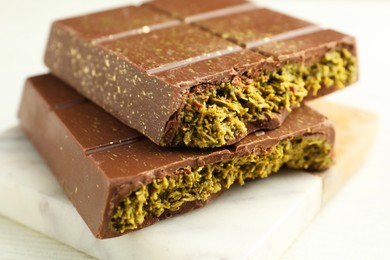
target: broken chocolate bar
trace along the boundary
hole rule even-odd
[[[260,129],[271,129],[279,126],[291,108],[299,105],[305,97],[325,94],[356,81],[356,51],[353,37],[330,30],[323,30],[316,25],[263,8],[256,8],[253,4],[243,1],[173,1],[159,0],[137,7],[133,6],[59,21],[53,24],[46,55],[46,62],[52,72],[126,124],[139,131],[156,143],[163,146],[217,147],[236,142],[251,132]]]
[[[280,128],[272,131],[253,133],[234,145],[210,150],[183,148],[166,148],[158,146],[134,130],[125,125],[99,107],[89,101],[54,76],[48,74],[27,79],[19,112],[22,127],[51,169],[66,193],[94,235],[99,238],[113,237],[148,226],[160,220],[204,206],[234,184],[244,184],[246,180],[266,177],[283,167],[311,170],[324,170],[332,164],[333,158],[334,130],[327,118],[305,106],[293,111]]]
[[[124,123],[145,135],[160,146],[218,147],[235,143],[250,133],[260,129],[274,129],[280,125],[292,108],[299,107],[302,101],[329,93],[353,83],[357,78],[357,66],[355,42],[353,37],[331,30],[264,8],[260,8],[243,0],[180,0],[156,0],[140,6],[131,6],[59,21],[53,23],[46,53],[45,62],[53,73]]]

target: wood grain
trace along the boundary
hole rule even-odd
[[[323,204],[327,202],[345,183],[360,167],[368,155],[376,140],[378,128],[378,119],[375,114],[356,108],[344,105],[329,102],[321,100],[310,101],[309,105],[328,117],[336,128],[336,164],[329,170],[323,173],[315,173],[323,178]]]

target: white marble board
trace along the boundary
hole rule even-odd
[[[314,105],[331,118],[336,126],[338,163],[328,171],[318,174],[296,171],[284,171],[262,180],[250,182],[243,187],[234,187],[209,206],[159,223],[139,231],[117,238],[105,240],[98,240],[94,238],[87,227],[69,201],[43,161],[18,127],[11,129],[0,135],[0,214],[97,258],[106,259],[274,259],[279,258],[325,203],[342,185],[351,174],[359,167],[373,141],[374,134],[359,136],[359,132],[364,131],[375,132],[376,120],[374,116],[366,112],[334,104],[316,102]]]

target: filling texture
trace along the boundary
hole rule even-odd
[[[166,210],[174,211],[178,211],[184,203],[188,202],[197,201],[205,202],[211,195],[224,189],[228,189],[232,184],[237,182],[241,185],[244,185],[246,179],[265,178],[270,174],[276,172],[283,166],[294,169],[300,169],[323,170],[327,168],[332,164],[331,145],[323,139],[319,138],[302,138],[300,137],[283,141],[265,151],[260,154],[253,154],[224,161],[192,169],[181,169],[176,172],[174,176],[153,180],[153,182],[140,188],[136,191],[131,193],[118,204],[114,210],[111,220],[111,227],[116,231],[121,233],[139,228],[148,216],[160,217]]]
[[[178,131],[173,141],[173,145],[203,148],[226,146],[231,140],[235,140],[237,136],[243,136],[247,135],[246,123],[258,121],[268,121],[273,117],[273,113],[279,113],[284,109],[290,111],[292,106],[297,108],[310,91],[315,96],[320,88],[334,86],[338,88],[342,88],[356,80],[357,74],[357,60],[348,50],[344,49],[327,52],[320,61],[310,66],[294,64],[288,64],[273,72],[264,73],[254,77],[243,75],[237,76],[229,82],[224,82],[217,86],[209,84],[203,84],[193,88],[178,118],[179,124]]]

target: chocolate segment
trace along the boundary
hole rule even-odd
[[[200,60],[208,59],[213,56],[217,57],[224,53],[228,54],[241,48],[216,36],[206,32],[197,27],[185,24],[151,32],[147,34],[143,34],[102,43],[101,46],[110,50],[114,50],[122,55],[124,59],[129,60],[143,69],[149,74],[155,74],[160,71],[164,71],[194,62],[193,59]]]
[[[287,37],[294,37],[295,34],[304,33],[308,30],[321,30],[320,27],[308,22],[298,19],[264,8],[251,8],[253,9],[238,14],[234,14],[205,20],[197,21],[196,24],[206,29],[211,31],[222,38],[232,41],[246,48],[250,48],[265,42],[271,41],[275,37],[281,38],[284,34]]]
[[[188,23],[191,22],[222,16],[229,14],[237,13],[255,8],[255,5],[245,0],[212,0],[214,1],[202,0],[195,1],[187,0],[180,1],[166,0],[160,0],[156,1],[152,1],[145,4],[152,7],[153,7],[177,18],[183,20]]]
[[[72,18],[61,21],[62,25],[72,29],[81,37],[85,39],[97,41],[110,41],[113,37],[118,38],[138,34],[178,24],[177,20],[173,19],[167,15],[146,6],[141,7],[130,6],[86,15],[76,19]]]
[[[292,168],[312,170],[322,170],[328,168],[332,162],[334,137],[334,130],[327,118],[306,107],[294,110],[281,127],[273,131],[253,133],[240,142],[225,148],[219,148],[207,151],[199,149],[177,148],[165,148],[158,146],[122,123],[97,106],[85,99],[64,83],[49,74],[27,79],[19,112],[22,127],[50,167],[72,202],[94,235],[99,238],[113,237],[145,227],[165,218],[186,212],[205,205],[235,183],[244,184],[247,179],[263,178],[285,166]]]
[[[236,143],[251,132],[261,129],[273,129],[279,126],[290,111],[306,100],[333,92],[354,82],[357,78],[357,67],[355,41],[351,36],[329,30],[325,30],[316,25],[264,8],[258,8],[252,4],[241,0],[184,1],[156,0],[137,7],[129,7],[58,21],[53,24],[46,52],[45,62],[53,73],[124,123],[140,132],[160,146],[186,146],[198,148],[219,147]]]

